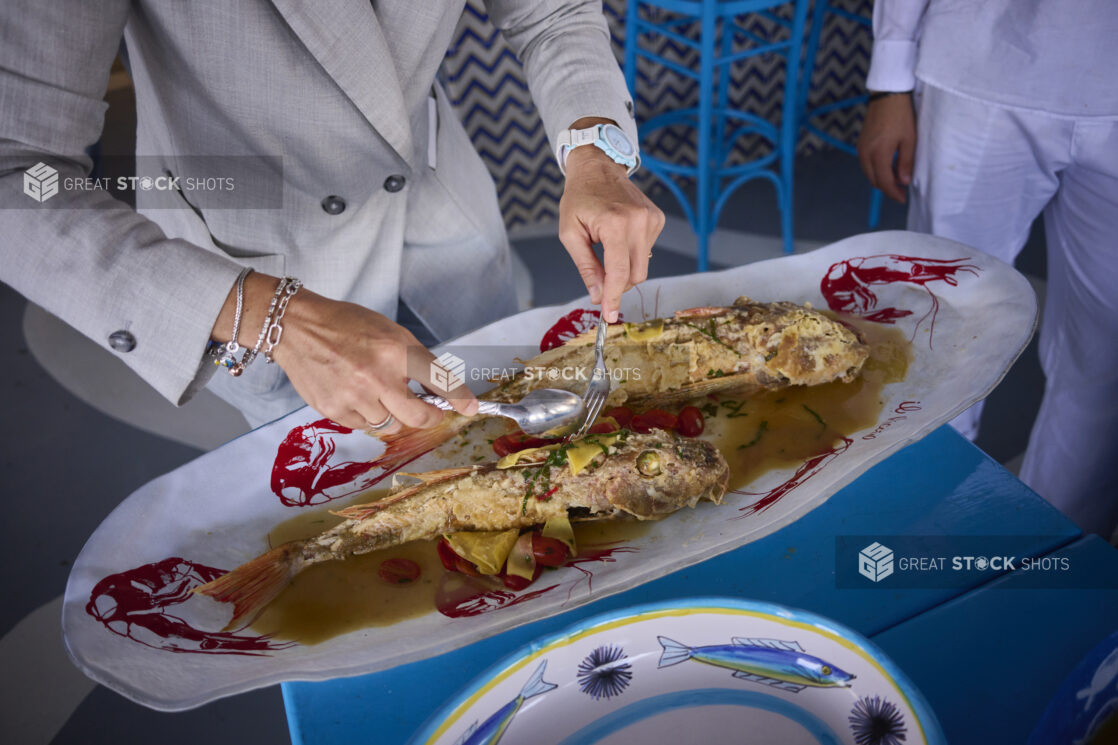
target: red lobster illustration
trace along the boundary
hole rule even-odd
[[[268,652],[292,647],[295,642],[275,643],[267,636],[242,636],[227,632],[206,632],[194,628],[182,619],[167,612],[169,608],[181,604],[190,598],[192,589],[225,574],[224,570],[192,562],[176,557],[170,558],[105,577],[92,590],[86,611],[112,632],[152,648],[179,653],[226,654],[266,656]]]
[[[932,299],[932,308],[916,323],[916,328],[931,315],[933,328],[939,305],[938,297],[927,287],[931,282],[942,281],[954,287],[958,284],[957,273],[968,272],[978,276],[979,266],[965,263],[969,258],[949,260],[930,259],[893,255],[876,255],[866,257],[857,257],[832,264],[821,281],[820,289],[831,310],[856,314],[875,322],[893,324],[897,319],[911,315],[912,311],[893,307],[877,308],[878,298],[871,288],[896,282],[918,285],[924,288]]]
[[[373,441],[362,434],[324,418],[290,430],[278,448],[271,475],[271,488],[285,506],[305,506],[319,504],[360,492],[370,487],[382,478],[384,474],[370,474],[375,459],[360,461],[331,462],[337,451],[337,438],[349,436],[365,438],[371,446]]]
[[[545,333],[540,342],[540,351],[544,352],[563,345],[568,340],[597,326],[601,311],[590,309],[575,309],[562,317]],[[624,320],[619,313],[618,322]]]

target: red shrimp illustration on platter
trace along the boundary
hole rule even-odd
[[[278,448],[271,475],[271,489],[284,505],[300,507],[320,504],[364,491],[385,477],[387,472],[370,473],[376,463],[373,456],[368,461],[352,460],[333,462],[337,455],[339,439],[348,437],[361,438],[371,450],[376,441],[363,434],[324,418],[291,429]]]
[[[540,351],[544,352],[563,345],[567,341],[587,331],[597,327],[600,314],[598,310],[580,308],[571,311],[559,319],[543,336],[540,343]],[[617,319],[619,323],[624,321],[620,313]]]
[[[268,635],[240,635],[228,632],[207,632],[195,628],[168,611],[192,598],[192,589],[227,573],[223,570],[175,557],[166,559],[105,577],[94,586],[85,611],[112,632],[154,649],[178,653],[223,654],[266,656],[271,652],[294,646],[295,642],[273,642]]]
[[[793,490],[807,481],[818,473],[828,464],[840,455],[848,450],[853,443],[853,439],[844,437],[840,443],[808,459],[802,463],[792,476],[784,482],[766,492],[750,492],[736,489],[732,493],[748,496],[760,496],[758,500],[738,510],[743,514],[738,515],[736,519],[758,514],[771,507]]]
[[[927,292],[932,302],[930,310],[916,322],[913,332],[930,316],[932,332],[939,309],[939,299],[927,285],[940,281],[952,286],[958,286],[959,274],[965,272],[978,276],[980,269],[977,265],[965,263],[969,258],[944,260],[884,254],[862,257],[856,257],[831,264],[820,283],[820,290],[832,311],[856,314],[879,323],[893,324],[898,319],[912,315],[912,310],[890,307],[877,308],[879,299],[872,288],[879,286],[898,283],[918,285]]]

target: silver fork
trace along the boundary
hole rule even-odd
[[[586,418],[574,437],[582,437],[590,430],[597,418],[609,394],[611,386],[611,381],[604,362],[604,346],[606,338],[608,325],[603,316],[600,316],[594,349],[595,355],[595,366],[592,372],[583,398],[586,410]]]

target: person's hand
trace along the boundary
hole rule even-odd
[[[444,395],[459,413],[471,415],[477,412],[477,400],[464,384],[445,394],[429,379],[433,355],[418,342],[412,334],[383,315],[353,303],[334,301],[303,288],[292,298],[284,317],[282,339],[272,352],[276,363],[280,365],[301,397],[316,411],[344,426],[360,430],[383,421],[391,414],[397,421],[376,434],[388,434],[399,430],[401,424],[419,428],[433,427],[442,418],[442,411],[417,399],[407,387],[410,378]],[[245,283],[245,308],[240,339],[243,343],[261,327],[278,278],[252,272]],[[223,312],[214,328],[231,330],[232,319]],[[266,364],[261,356],[254,364]]]
[[[573,150],[567,155],[564,193],[560,201],[559,238],[571,257],[588,290],[592,302],[601,306],[604,319],[610,323],[616,322],[622,293],[647,278],[651,250],[665,223],[664,214],[628,179],[625,167],[616,163],[597,147],[585,146]],[[597,242],[603,245],[603,262],[599,261],[592,248]]]
[[[861,168],[871,184],[893,200],[903,204],[906,200],[906,188],[912,180],[916,134],[916,127],[911,95],[905,92],[879,98],[869,104],[858,141],[857,148]]]

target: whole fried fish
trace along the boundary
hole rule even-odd
[[[607,329],[606,364],[615,380],[605,406],[634,405],[646,408],[679,405],[714,392],[745,395],[792,386],[811,386],[838,380],[849,382],[857,376],[870,351],[855,330],[807,306],[788,302],[756,303],[743,295],[730,307],[701,307],[676,312],[673,318],[656,319],[636,324],[614,324]],[[536,388],[560,388],[582,394],[594,364],[595,329],[526,361],[523,371],[478,398],[489,401],[516,402]],[[449,413],[434,427],[426,429],[405,428],[385,437],[386,451],[373,465],[390,472],[454,437],[479,418]]]
[[[339,560],[400,544],[463,531],[497,531],[535,526],[562,515],[577,520],[628,518],[654,521],[705,498],[719,503],[726,489],[730,469],[720,452],[709,443],[658,430],[646,435],[627,433],[598,435],[521,453],[510,463],[495,463],[416,474],[422,483],[396,489],[380,501],[352,506],[334,513],[347,520],[314,538],[290,542],[269,551],[194,591],[234,605],[234,615],[227,628],[237,628],[252,621],[303,569],[321,562]],[[582,452],[576,472],[573,454]]]

